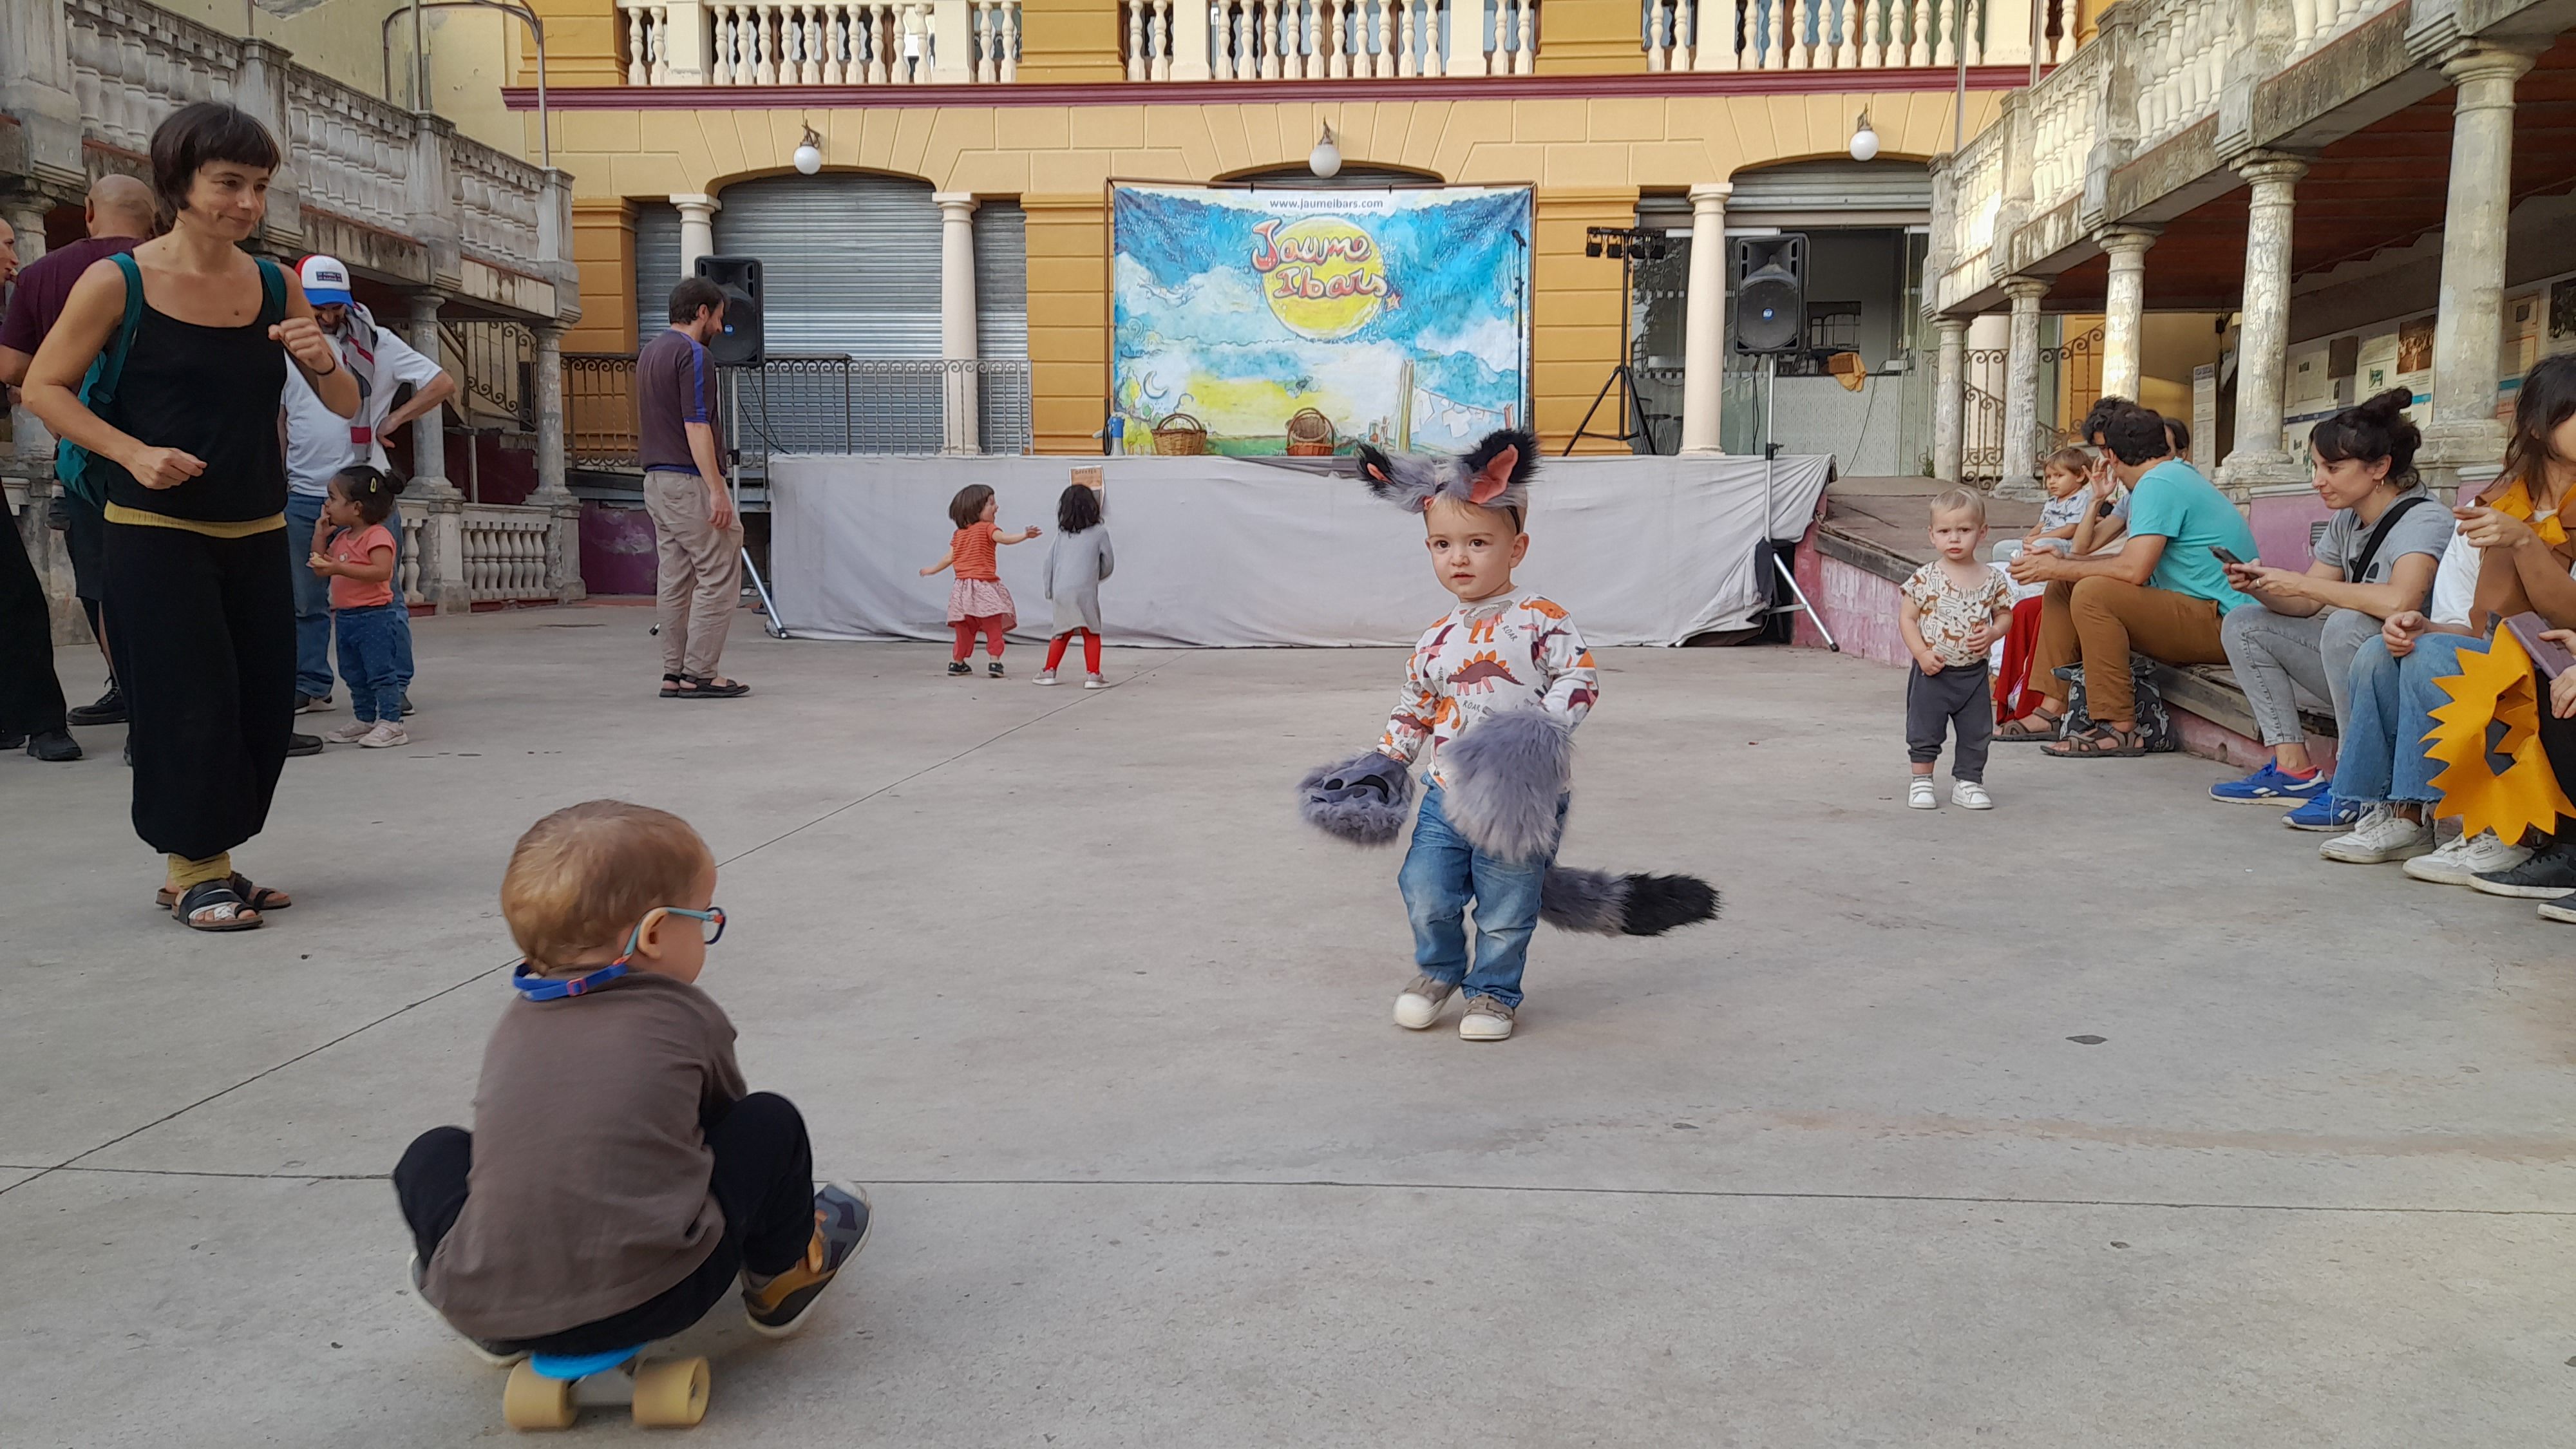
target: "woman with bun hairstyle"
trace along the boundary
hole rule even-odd
[[[2481,651],[2498,618],[2534,607],[2555,626],[2576,625],[2576,585],[2567,575],[2575,549],[2555,518],[2576,477],[2576,358],[2562,355],[2538,362],[2524,379],[2501,476],[2483,496],[2452,510],[2458,528],[2424,609],[2395,612],[2357,654],[2347,686],[2349,718],[2338,761],[2335,794],[2365,808],[2354,830],[2319,847],[2325,859],[2364,864],[2404,859],[2410,877],[2544,900],[2576,890],[2576,852],[2554,844],[2539,852],[2485,832],[2436,849],[2427,806],[2440,797],[2430,782],[2441,766],[2426,756],[2422,738],[2433,726],[2430,713],[2450,700],[2435,680],[2460,674],[2459,654]]]
[[[2412,393],[2395,388],[2319,422],[2311,433],[2312,488],[2333,513],[2304,571],[2247,562],[2226,568],[2230,583],[2257,602],[2229,611],[2221,627],[2225,652],[2273,757],[2250,776],[2211,787],[2212,798],[2225,802],[2295,807],[2324,802],[2293,826],[2332,829],[2352,824],[2358,811],[2337,813],[2328,775],[2309,758],[2293,686],[2331,704],[2339,739],[2348,738],[2348,684],[2353,658],[2389,616],[2423,607],[2454,529],[2450,512],[2427,493],[2412,469],[2421,433],[2403,414]]]

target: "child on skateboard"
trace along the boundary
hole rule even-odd
[[[412,1281],[425,1299],[490,1358],[608,1353],[680,1334],[741,1283],[741,1303],[754,1331],[778,1338],[802,1327],[820,1293],[863,1246],[871,1220],[865,1195],[832,1184],[815,1191],[807,1133],[796,1107],[775,1093],[746,1093],[728,1017],[694,983],[723,927],[712,854],[691,826],[667,812],[605,799],[568,807],[540,820],[516,844],[502,886],[502,911],[526,957],[485,1051],[472,1129],[436,1127],[413,1142],[392,1177],[417,1249]]]

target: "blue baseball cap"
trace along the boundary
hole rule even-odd
[[[350,290],[350,277],[346,265],[337,258],[322,254],[314,254],[304,259],[299,270],[301,284],[307,300],[314,305],[353,304],[355,299]]]

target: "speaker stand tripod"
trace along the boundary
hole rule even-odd
[[[745,547],[740,552],[741,561],[762,606],[764,630],[774,638],[785,639],[791,637],[778,614],[776,606],[759,568]],[[738,430],[742,417],[739,405],[740,368],[728,369],[728,418]],[[737,527],[742,521],[734,476],[730,471],[726,479],[729,500],[733,505]],[[761,435],[764,485],[769,484],[767,434],[764,427]],[[734,461],[738,472],[741,452],[738,443],[734,451]]]
[[[1773,524],[1776,460],[1780,445],[1772,440],[1773,400],[1776,393],[1776,354],[1768,353],[1764,354],[1764,410],[1761,442],[1764,454],[1763,493],[1761,535],[1765,543],[1774,543],[1769,553],[1771,563],[1794,602],[1778,605],[1762,611],[1767,615],[1804,613],[1830,650],[1839,654],[1839,645],[1782,557],[1771,534]]]
[[[1624,361],[1616,365],[1560,456],[1570,456],[1581,439],[1589,435],[1633,445],[1642,441],[1642,452],[1650,455],[1657,452],[1631,365]],[[1593,419],[1615,388],[1621,393],[1618,417],[1622,428],[1618,433],[1589,433]]]

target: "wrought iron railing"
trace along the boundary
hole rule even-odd
[[[1033,438],[1029,363],[1014,359],[941,360],[772,355],[757,367],[721,368],[720,381],[732,441],[752,468],[769,454],[809,453],[931,454],[961,452],[1004,455],[1028,453]],[[564,357],[567,448],[573,467],[624,471],[639,466],[632,355],[574,354]]]

